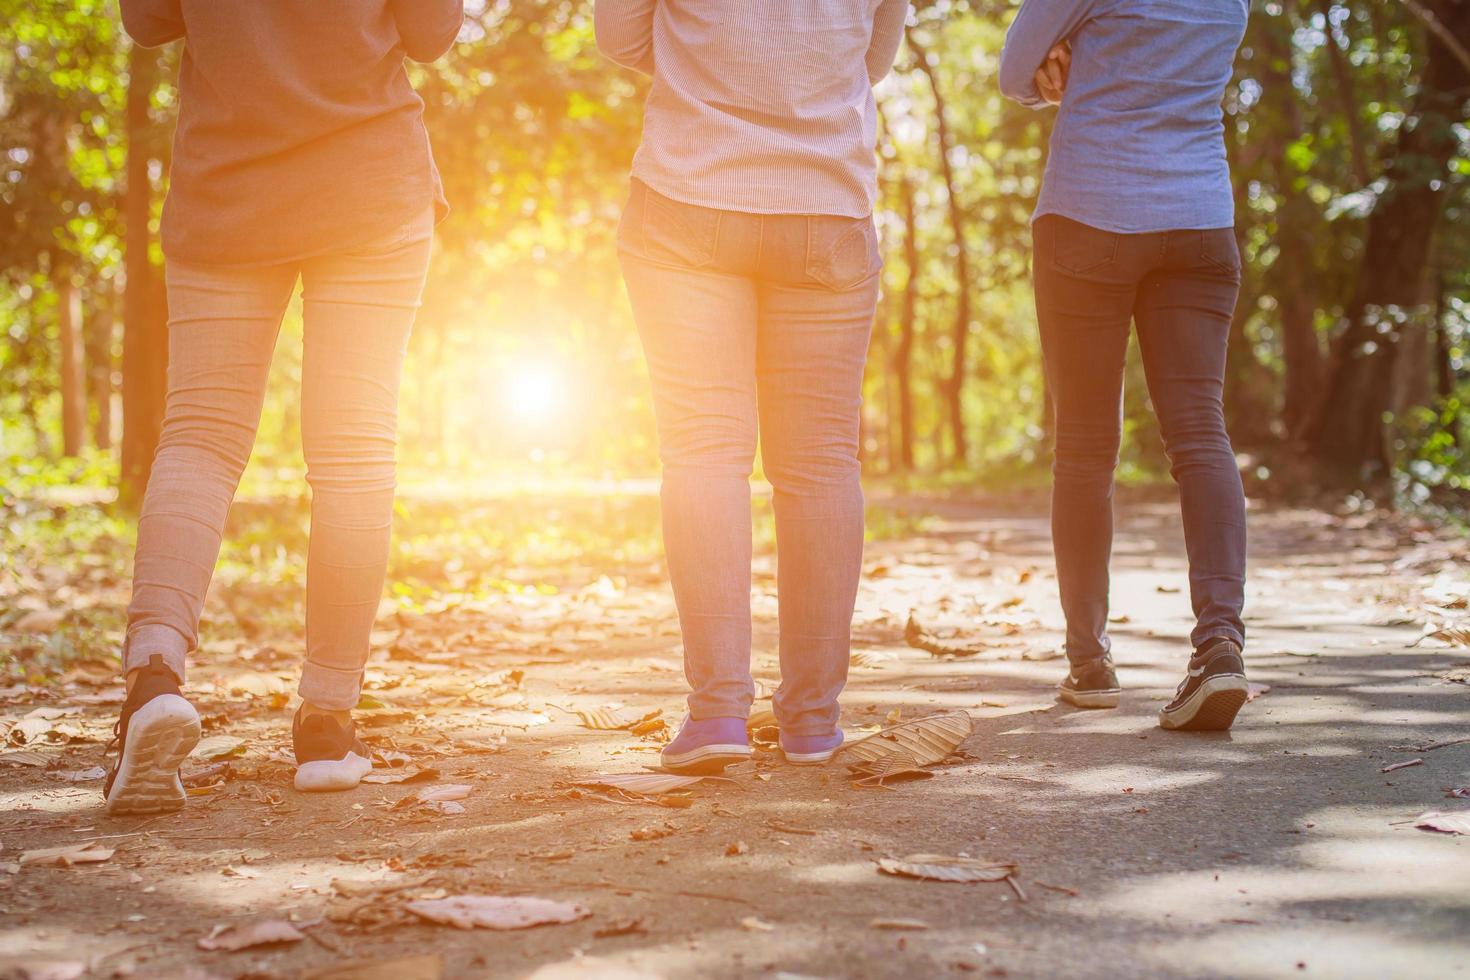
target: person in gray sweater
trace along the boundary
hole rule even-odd
[[[403,358],[425,278],[434,224],[447,210],[422,117],[423,105],[407,78],[403,59],[434,60],[451,47],[463,22],[462,0],[249,0],[120,0],[124,27],[139,45],[152,46],[183,40],[178,124],[162,225],[169,313],[168,391],[162,434],[141,514],[123,660],[128,689],[118,728],[118,759],[103,788],[109,812],[136,813],[177,809],[185,802],[177,768],[199,739],[199,717],[182,693],[187,655],[197,646],[199,623],[228,511],[254,442],[276,336],[298,279],[304,282],[304,351],[300,418],[313,505],[305,623],[307,653],[293,733],[299,790],[328,790],[354,787],[372,764],[351,723],[386,571],[394,491],[397,393]]]

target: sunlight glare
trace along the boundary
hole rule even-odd
[[[558,416],[566,402],[567,390],[561,372],[546,364],[525,364],[512,369],[506,378],[504,388],[507,410],[514,419],[526,424],[547,424]]]

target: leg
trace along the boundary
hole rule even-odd
[[[1110,556],[1113,532],[1112,498],[1121,434],[1122,389],[1134,291],[1123,243],[1098,237],[1106,234],[1073,222],[1047,217],[1037,222],[1034,285],[1043,359],[1055,412],[1055,440],[1052,530],[1060,598],[1067,624],[1066,651],[1073,666],[1092,664],[1110,655],[1107,631]]]
[[[686,675],[692,689],[688,702],[692,719],[746,718],[754,694],[750,671],[751,625],[750,603],[752,535],[749,479],[756,447],[755,351],[757,310],[755,286],[745,277],[648,261],[626,251],[621,255],[624,276],[647,359],[658,423],[663,471],[662,502],[665,548],[684,641]]]
[[[124,659],[125,674],[146,665],[157,654],[181,681],[184,676],[186,654],[197,645],[199,620],[220,547],[226,516],[255,440],[274,343],[297,275],[294,267],[234,269],[170,262],[167,272],[169,310],[169,385],[161,437],[140,517]]]
[[[848,676],[852,616],[860,577],[863,547],[864,503],[860,482],[859,443],[862,381],[880,281],[875,274],[847,289],[768,283],[761,288],[758,366],[762,457],[765,473],[773,485],[778,557],[781,683],[773,704],[784,737],[826,735],[836,728],[839,715],[838,699]]]
[[[1245,640],[1242,619],[1246,541],[1245,502],[1239,470],[1224,423],[1223,392],[1227,344],[1238,288],[1238,274],[1203,258],[1199,232],[1179,232],[1173,236],[1180,258],[1144,282],[1138,297],[1136,317],[1147,380],[1180,497],[1190,574],[1191,597],[1197,623],[1191,639],[1197,650],[1214,638],[1227,638],[1242,648]],[[1204,232],[1203,236],[1231,236],[1230,230]],[[1231,242],[1219,254],[1235,254]]]
[[[429,257],[433,218],[428,213],[387,244],[312,260],[303,269],[305,330],[302,393],[302,438],[312,496],[312,522],[308,561],[307,608],[307,659],[300,687],[302,699],[317,708],[346,712],[356,704],[387,568],[396,475],[395,460],[398,388],[407,342],[419,304]]]

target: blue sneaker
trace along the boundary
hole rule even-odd
[[[752,751],[749,745],[745,719],[729,717],[696,720],[686,717],[676,738],[662,749],[661,759],[663,767],[668,770],[685,774],[706,775],[720,773],[726,766],[751,759]]]
[[[786,761],[796,765],[819,765],[829,762],[844,743],[844,732],[839,728],[828,734],[801,736],[780,733],[780,746]]]

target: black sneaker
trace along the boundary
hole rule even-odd
[[[153,655],[145,667],[140,668],[114,729],[114,742],[118,747],[118,757],[103,786],[107,812],[111,814],[138,814],[176,811],[183,806],[186,796],[179,775],[179,766],[199,742],[201,731],[198,713],[181,695],[178,679],[158,655]]]
[[[345,728],[332,718],[316,714],[304,719],[299,708],[293,721],[293,747],[298,766],[294,779],[295,788],[301,792],[338,791],[355,788],[372,768],[371,751],[356,737],[355,724],[350,720]]]
[[[1115,708],[1120,702],[1121,690],[1111,658],[1106,657],[1091,664],[1071,667],[1068,676],[1058,687],[1058,698],[1081,708]]]
[[[1159,712],[1159,727],[1171,730],[1207,731],[1224,731],[1230,728],[1237,713],[1247,700],[1248,688],[1240,647],[1228,639],[1219,638],[1207,643],[1191,660],[1187,676],[1179,686],[1175,698]]]

